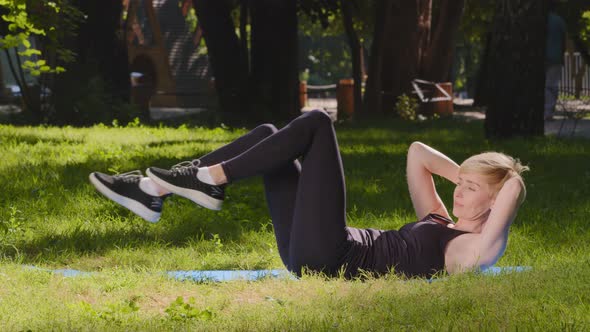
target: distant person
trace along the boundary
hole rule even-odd
[[[511,157],[497,152],[488,152],[470,157],[459,166],[448,157],[424,144],[416,142],[409,145],[406,170],[409,192],[418,220],[395,230],[360,229],[346,226],[346,197],[344,172],[335,132],[329,114],[315,109],[299,117],[280,130],[269,124],[262,125],[234,141],[195,160],[183,162],[169,169],[151,167],[146,170],[148,177],[133,173],[113,176],[97,172],[90,173],[90,181],[101,193],[150,221],[157,221],[160,216],[163,198],[171,193],[187,198],[204,207],[215,210],[221,209],[226,184],[254,176],[263,176],[266,199],[273,225],[280,257],[289,270],[300,275],[303,268],[323,272],[330,276],[337,276],[341,270],[346,277],[356,277],[364,271],[378,275],[393,271],[401,275],[427,277],[442,271],[457,273],[492,266],[503,254],[507,245],[508,231],[525,196],[525,187],[520,173],[528,168]],[[452,213],[459,219],[455,224],[436,191],[433,173],[455,183]]]
[[[563,56],[565,51],[566,31],[566,25],[563,19],[555,13],[556,1],[549,1],[549,10],[547,24],[546,54],[545,59],[545,91],[544,114],[544,118],[549,121],[553,120],[554,113],[557,99],[559,94],[558,87],[561,77],[562,69],[564,62]]]

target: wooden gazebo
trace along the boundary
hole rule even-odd
[[[206,52],[201,52],[201,42],[202,32],[198,26],[192,31],[188,18],[191,13],[192,1],[184,1],[180,7],[178,0],[123,0],[126,11],[125,20],[129,62],[132,75],[133,94],[134,99],[148,103],[151,108],[205,108],[210,109],[216,107],[216,100],[211,84],[212,76]]]

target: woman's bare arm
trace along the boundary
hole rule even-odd
[[[454,183],[458,182],[459,167],[453,160],[436,150],[420,142],[414,142],[409,146],[407,161],[407,178],[410,195],[417,216],[420,220],[430,213],[436,213],[441,215],[450,219],[450,215],[436,191],[435,185],[432,176],[434,174],[441,176]]]
[[[501,256],[505,248],[507,240],[507,233],[510,226],[516,216],[519,207],[520,197],[523,193],[523,185],[520,179],[516,178],[511,178],[505,182],[503,186],[500,190],[497,195],[489,216],[481,232],[481,239],[478,243],[479,247],[481,260],[489,265],[494,264],[497,259]]]

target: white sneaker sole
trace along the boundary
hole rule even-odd
[[[221,210],[223,200],[219,200],[211,197],[200,191],[179,187],[171,184],[159,178],[148,170],[147,168],[146,172],[147,176],[151,179],[158,185],[175,194],[186,198],[192,201],[201,206],[209,209],[218,211]]]
[[[90,181],[98,191],[108,198],[117,203],[130,210],[148,222],[155,223],[159,221],[161,213],[155,212],[147,208],[142,204],[134,200],[124,196],[118,194],[111,190],[103,184],[97,178],[95,174],[91,173],[89,176]]]

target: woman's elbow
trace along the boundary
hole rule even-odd
[[[410,144],[410,149],[412,149],[421,148],[425,146],[425,144],[419,141],[415,141]]]
[[[419,151],[423,151],[426,145],[424,143],[417,141],[415,141],[411,143],[408,149],[408,154],[415,154],[421,152]]]

